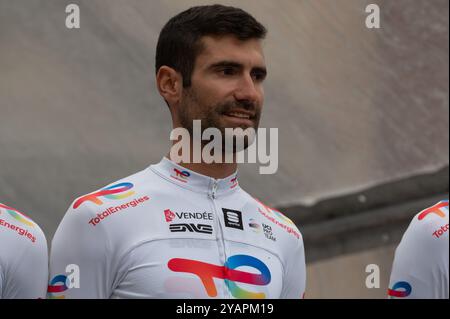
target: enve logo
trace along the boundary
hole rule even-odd
[[[132,183],[125,182],[121,183],[107,187],[101,190],[81,197],[74,203],[73,208],[75,209],[85,202],[90,201],[98,205],[102,205],[103,203],[99,197],[103,197],[109,199],[123,199],[133,195],[136,192],[132,191],[128,191],[134,186]]]
[[[199,277],[209,297],[217,297],[217,290],[213,278],[224,279],[225,283],[233,296],[237,298],[252,299],[260,299],[265,298],[265,294],[252,292],[242,289],[235,282],[263,286],[268,285],[271,280],[271,275],[268,267],[261,261],[254,257],[246,255],[235,255],[228,258],[224,266],[220,266],[195,260],[177,258],[171,259],[168,263],[169,269],[175,272],[182,272],[194,274]],[[256,274],[238,270],[235,269],[241,266],[247,266],[252,267],[258,270],[261,274]]]
[[[16,210],[15,209],[0,203],[0,208],[2,208],[6,210],[11,217],[12,217],[21,223],[28,226],[33,227],[35,226],[34,222],[32,222],[30,218],[24,214]]]
[[[403,298],[408,296],[411,294],[412,288],[410,284],[408,282],[404,281],[400,281],[400,282],[395,283],[392,288],[393,289],[388,289],[388,295],[392,297],[394,297]]]

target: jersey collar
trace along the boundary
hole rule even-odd
[[[199,192],[219,194],[238,189],[239,187],[237,176],[238,171],[227,177],[222,179],[217,179],[194,172],[177,164],[166,157],[162,157],[164,158],[157,164],[149,166],[154,172],[175,184],[180,186],[186,188]]]

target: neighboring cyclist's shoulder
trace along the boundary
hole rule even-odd
[[[16,249],[20,246],[29,246],[31,250],[43,251],[47,251],[47,244],[45,234],[36,222],[26,214],[5,204],[0,203],[0,236],[2,242],[9,241],[8,245],[12,246],[11,240],[15,241],[14,242],[13,248]]]
[[[412,220],[406,233],[407,235],[416,237],[422,240],[436,241],[436,239],[441,239],[445,238],[448,239],[449,217],[448,200],[444,200],[424,209],[415,215]]]
[[[448,250],[448,239],[449,234],[448,230],[449,226],[448,211],[448,201],[441,201],[441,202],[422,210],[414,216],[405,232],[397,249],[397,254],[404,255],[429,256],[426,258],[433,258],[430,256],[440,256],[443,250]]]

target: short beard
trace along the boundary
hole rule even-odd
[[[259,125],[260,117],[260,113],[254,103],[247,101],[243,101],[219,103],[211,107],[204,107],[200,103],[198,96],[192,88],[189,88],[184,90],[183,94],[184,96],[182,105],[180,105],[179,117],[180,123],[183,128],[187,129],[192,139],[193,137],[193,120],[201,120],[201,135],[208,128],[217,128],[221,132],[222,140],[222,151],[235,153],[246,149],[254,142],[254,138],[244,137],[243,149],[237,149],[236,136],[233,136],[232,142],[233,140],[232,148],[226,147],[225,131],[225,127],[220,125],[220,118],[221,116],[238,107],[247,110],[254,111],[256,115],[255,116],[253,129],[257,132]],[[209,143],[212,140],[200,140],[202,147]],[[248,127],[240,127],[245,131]],[[193,112],[195,107],[197,108],[197,112]],[[203,109],[206,113],[202,114]]]

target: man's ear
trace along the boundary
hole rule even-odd
[[[182,76],[176,71],[174,69],[167,66],[162,66],[158,71],[156,77],[156,82],[158,90],[161,96],[165,99],[169,106],[173,106],[179,103],[182,92]]]

